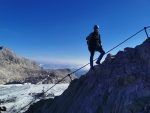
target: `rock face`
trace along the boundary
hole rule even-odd
[[[28,59],[22,57],[18,57],[13,51],[7,48],[1,47],[0,48],[0,84],[7,84],[22,83],[29,82],[34,84],[41,83],[54,83],[61,79],[63,77],[67,75],[70,71],[69,69],[57,70],[46,70],[42,69],[39,65],[36,64],[36,62],[28,60]],[[71,79],[67,78],[62,82],[70,82],[70,80]]]
[[[68,88],[61,96],[57,97],[50,103],[45,102],[40,105],[40,109],[32,109],[33,113],[150,113],[150,39],[143,42],[144,43],[134,48],[125,48],[124,51],[120,51],[115,55],[108,55],[105,60],[101,65],[94,67],[94,70],[90,70],[86,75],[78,79],[73,80]],[[30,109],[25,113],[31,113]]]

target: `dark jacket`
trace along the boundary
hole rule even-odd
[[[93,50],[100,46],[101,46],[101,41],[100,34],[98,32],[94,31],[95,32],[90,33],[90,35],[86,38],[89,50],[93,49],[91,50]]]

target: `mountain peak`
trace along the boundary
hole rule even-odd
[[[17,55],[10,49],[6,47],[2,47],[1,45],[0,50],[0,84],[9,84],[24,83],[28,82],[33,84],[50,83],[54,83],[58,81],[69,73],[71,72],[71,71],[67,69],[57,70],[48,70],[44,69],[38,65],[35,61],[32,61],[26,58],[22,57],[21,57]],[[65,83],[69,82],[70,80],[69,78],[65,78],[62,82]],[[73,78],[75,77],[73,76],[72,76]]]

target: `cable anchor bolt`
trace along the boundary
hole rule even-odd
[[[72,82],[71,74],[68,74],[69,77]]]
[[[146,34],[147,38],[150,38],[148,35],[147,28],[148,27],[144,27],[144,30]]]

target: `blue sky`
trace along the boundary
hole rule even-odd
[[[9,48],[13,49],[17,54],[39,61],[44,62],[79,63],[83,64],[89,61],[89,53],[87,47],[85,38],[93,29],[93,25],[97,23],[100,27],[100,30],[103,46],[106,51],[113,47],[119,42],[123,41],[126,38],[145,26],[150,24],[150,10],[149,3],[150,5],[150,0],[0,0],[0,44]],[[128,46],[133,47],[136,45],[141,43],[146,38],[144,33],[141,34],[123,45],[111,53],[115,54],[119,50],[123,50],[123,48]],[[98,53],[94,56],[97,57]]]

